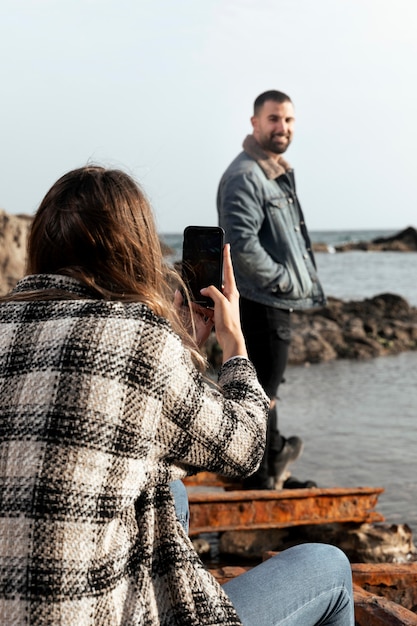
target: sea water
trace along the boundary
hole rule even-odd
[[[396,356],[382,357],[365,361],[341,360],[308,366],[289,366],[285,374],[286,382],[280,387],[278,404],[280,427],[285,436],[298,435],[305,441],[304,455],[290,468],[297,478],[315,480],[319,486],[360,486],[383,487],[385,491],[379,498],[376,509],[385,516],[387,522],[409,524],[417,541],[417,352],[408,352]],[[342,253],[316,253],[319,274],[327,295],[346,300],[360,300],[384,293],[394,293],[402,296],[413,306],[417,306],[417,253],[351,251]],[[337,244],[349,241],[368,241],[376,237],[394,234],[386,231],[335,231],[310,233],[313,241],[326,243],[331,251]],[[175,258],[180,258],[182,234],[160,236],[173,249]]]
[[[417,351],[363,361],[342,360],[307,366],[289,366],[285,374],[286,382],[280,386],[278,406],[280,428],[285,436],[296,434],[306,443],[301,457],[291,468],[293,474],[301,479],[313,479],[321,487],[340,486],[363,486],[382,487],[386,490],[380,495],[376,509],[383,514],[388,522],[409,524],[417,542]]]

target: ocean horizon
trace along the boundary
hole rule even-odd
[[[393,235],[400,232],[405,229],[332,229],[330,230],[315,230],[309,231],[310,236],[313,243],[323,243],[331,247],[337,245],[350,242],[369,241],[377,237],[385,237]],[[167,246],[180,253],[182,242],[182,233],[172,232],[160,232],[161,239]]]
[[[354,251],[336,253],[320,252],[315,253],[319,276],[326,295],[348,301],[362,300],[383,293],[391,293],[402,296],[412,306],[417,306],[417,291],[416,287],[417,267],[417,252],[388,252],[352,250]],[[370,241],[375,238],[390,236],[401,231],[391,230],[330,230],[328,231],[311,231],[310,235],[313,243],[323,243],[328,246],[329,250],[334,251],[334,246],[349,242]],[[167,257],[171,263],[180,260],[182,255],[182,233],[160,234],[161,241],[173,252]]]

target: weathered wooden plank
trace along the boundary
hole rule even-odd
[[[360,586],[355,584],[354,589],[355,621],[358,626],[417,626],[417,615],[406,608],[381,596],[373,594],[364,590]]]
[[[382,488],[357,487],[353,488],[338,488],[320,489],[316,488],[292,490],[204,491],[189,489],[190,519],[190,535],[197,535],[201,533],[235,530],[249,530],[279,528],[310,524],[321,524],[339,522],[372,522],[383,521],[384,517],[374,510],[379,494],[383,492]]]

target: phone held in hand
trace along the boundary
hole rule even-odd
[[[205,307],[214,307],[212,299],[201,295],[199,290],[214,284],[220,291],[222,287],[223,271],[223,262],[224,230],[219,227],[189,226],[184,229],[183,247],[182,268],[182,277],[188,288],[193,301],[198,304]]]

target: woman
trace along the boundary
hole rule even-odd
[[[327,546],[298,547],[299,557],[291,550],[265,564],[246,582],[229,583],[228,595],[205,570],[176,515],[170,483],[201,469],[242,477],[252,474],[262,457],[268,401],[249,362],[239,322],[238,301],[228,247],[224,254],[225,273],[223,294],[212,285],[201,291],[215,301],[214,311],[196,310],[191,316],[178,291],[172,306],[172,280],[179,281],[164,265],[150,206],[134,181],[123,172],[90,166],[69,172],[53,185],[35,214],[29,239],[28,274],[0,304],[0,412],[1,416],[0,463],[2,486],[0,537],[0,623],[11,625],[87,626],[271,624],[286,619],[285,624],[352,624],[350,567],[341,551]],[[217,389],[204,382],[204,362],[197,348],[206,340],[214,324],[224,360]],[[330,574],[313,572],[325,561],[331,561]],[[255,603],[259,615],[250,616]],[[275,577],[283,569],[282,582]],[[254,585],[260,581],[262,594]]]

